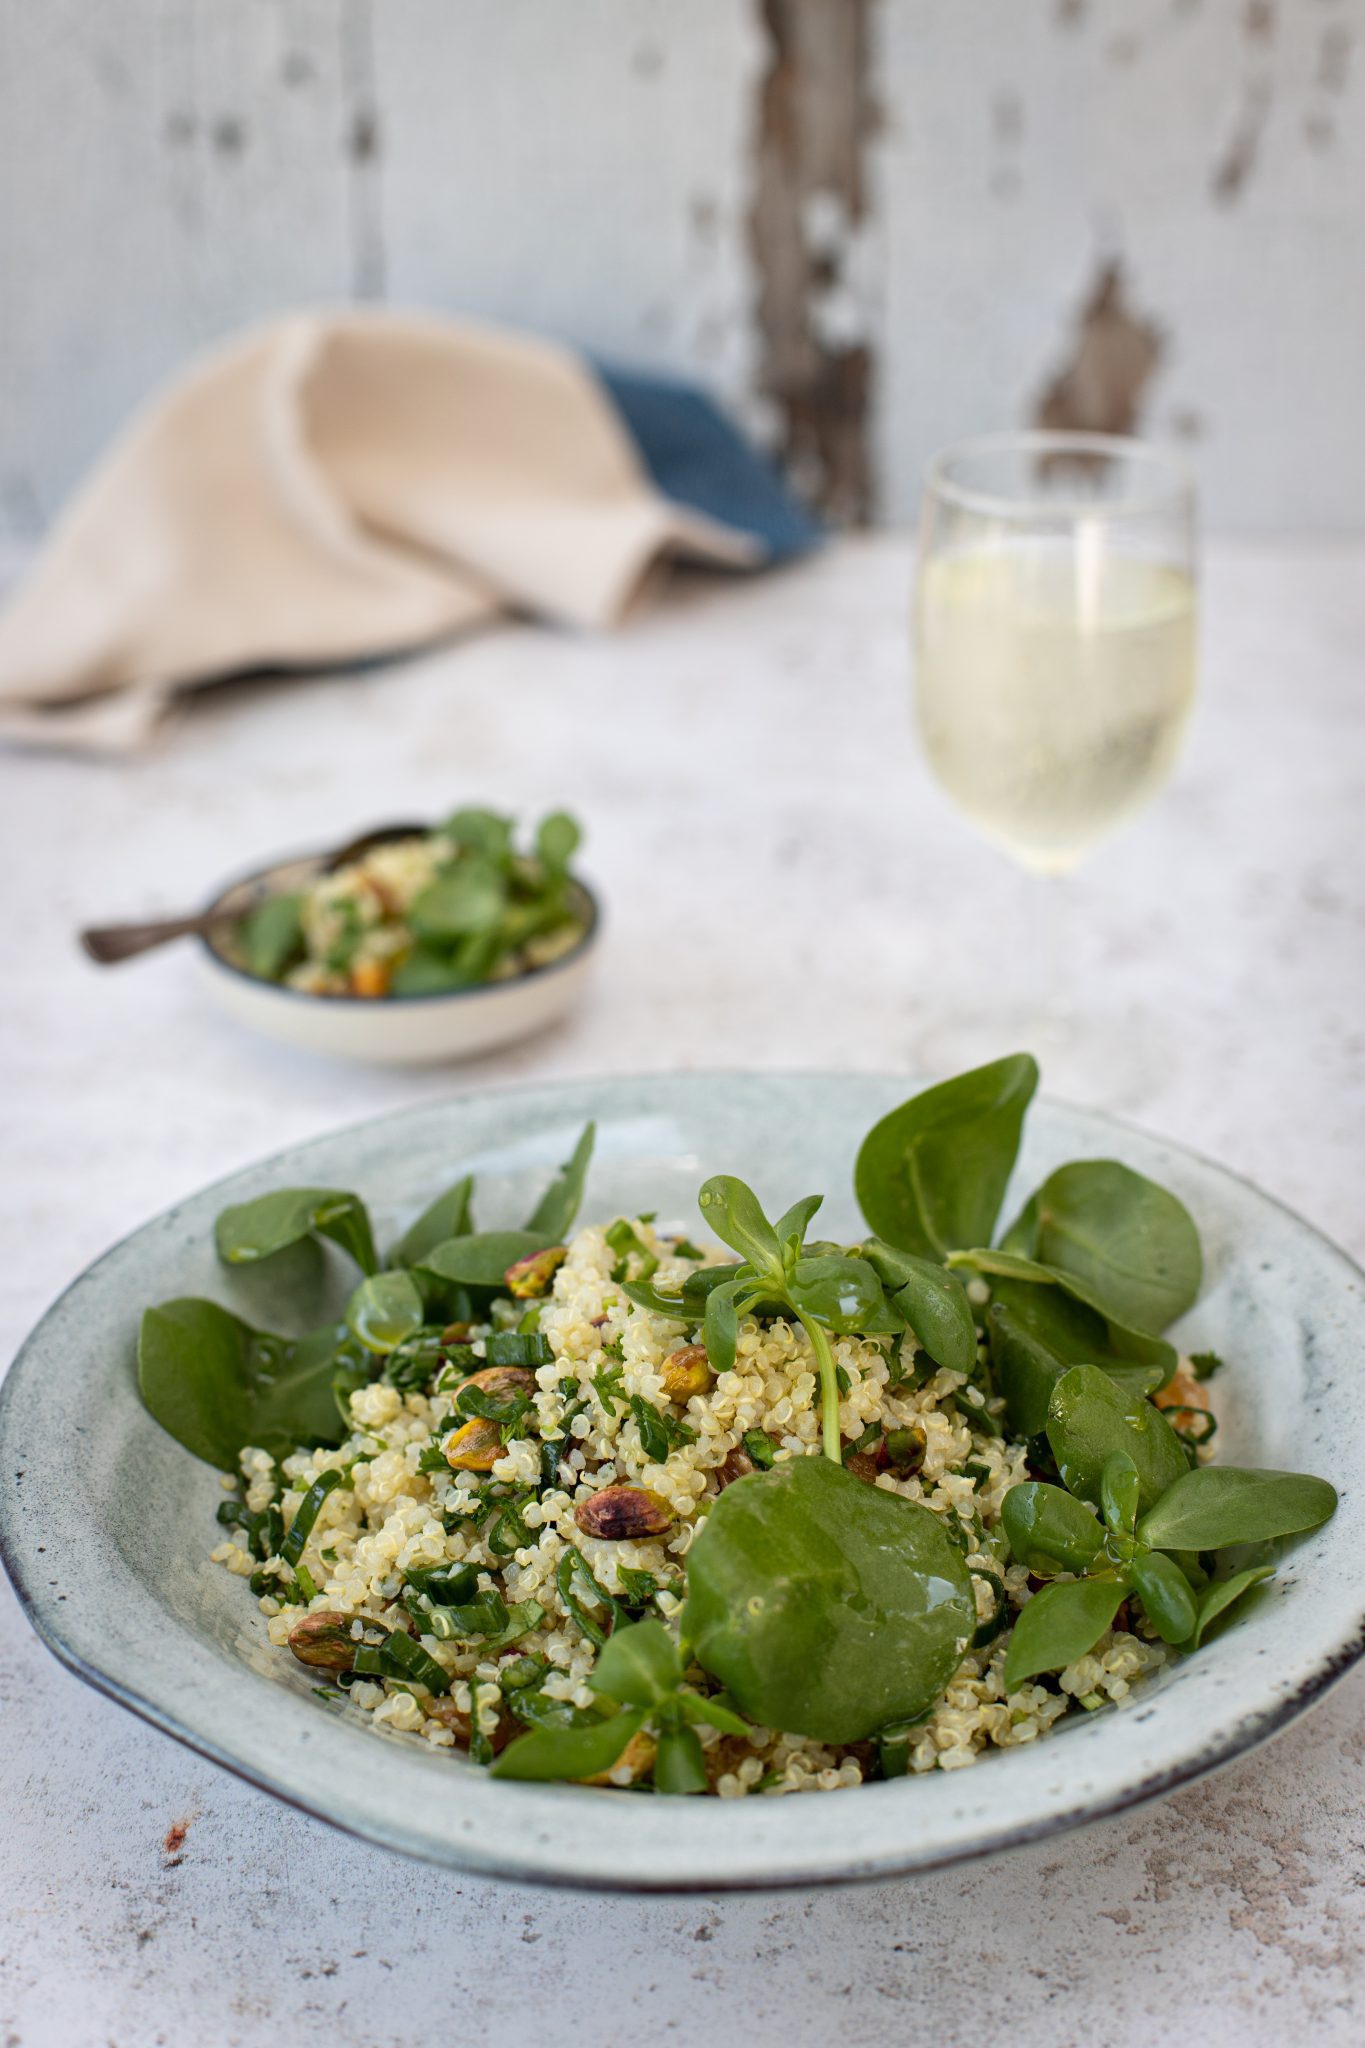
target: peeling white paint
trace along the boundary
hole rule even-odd
[[[446,0],[102,0],[0,1],[0,536],[35,534],[130,409],[200,345],[291,304],[379,296],[526,323],[614,357],[701,376],[760,430],[774,415],[763,397],[750,214],[765,38],[758,0],[574,0],[454,7]],[[872,445],[886,514],[911,511],[925,454],[942,440],[1027,418],[1106,256],[1121,256],[1136,297],[1171,336],[1145,424],[1197,453],[1214,522],[1278,529],[1365,525],[1365,408],[1359,370],[1365,311],[1365,0],[1214,0],[1158,7],[1149,0],[874,0],[872,90],[881,115],[867,142],[871,207],[855,233],[822,193],[806,226],[839,273],[810,309],[819,340],[836,351],[868,344],[874,357]]]

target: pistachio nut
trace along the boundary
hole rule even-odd
[[[674,1510],[657,1493],[645,1488],[627,1485],[614,1485],[601,1490],[577,1505],[574,1512],[577,1525],[587,1535],[608,1540],[624,1540],[653,1537],[663,1533],[675,1522]]]

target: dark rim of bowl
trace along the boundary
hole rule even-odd
[[[522,983],[547,977],[576,963],[596,943],[603,917],[598,896],[577,874],[569,874],[569,886],[578,892],[586,907],[586,922],[581,936],[569,951],[549,962],[523,970],[513,977],[473,984],[464,988],[380,998],[354,995],[323,995],[289,987],[256,975],[225,956],[205,933],[198,940],[212,966],[247,982],[254,989],[297,1002],[336,1006],[355,1005],[375,1014],[387,1002],[404,1006],[478,998],[505,991]],[[282,856],[223,883],[205,906],[206,913],[214,911],[232,892],[263,880],[280,869],[324,857],[318,853],[304,852],[289,856]]]

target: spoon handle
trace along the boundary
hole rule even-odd
[[[180,937],[206,934],[224,917],[221,911],[163,920],[84,929],[79,935],[81,944],[88,956],[101,965],[116,964]]]

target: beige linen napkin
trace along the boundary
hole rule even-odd
[[[144,740],[177,688],[240,671],[335,663],[416,647],[514,609],[578,627],[619,622],[650,568],[670,551],[737,566],[762,558],[759,544],[659,493],[610,402],[585,366],[556,345],[476,324],[378,312],[292,316],[205,358],[135,421],[81,490],[0,619],[0,738],[124,752]]]

